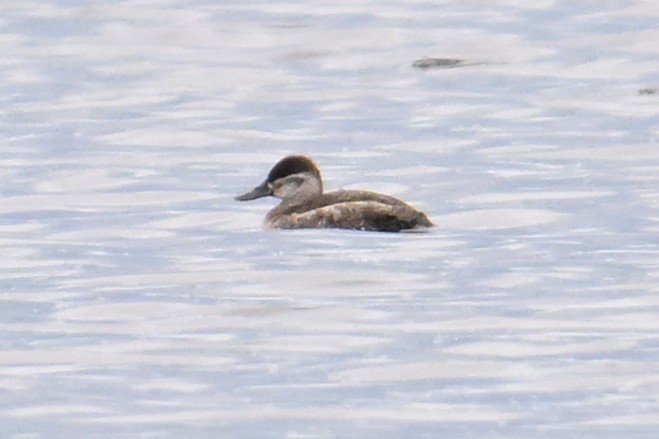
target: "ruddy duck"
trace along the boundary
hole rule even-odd
[[[265,181],[249,192],[234,198],[239,201],[246,201],[268,196],[275,196],[283,201],[268,213],[265,220],[265,226],[269,228],[291,229],[296,228],[335,228],[390,232],[434,226],[425,214],[396,198],[387,195],[361,190],[340,190],[323,194],[322,178],[318,168],[312,160],[304,156],[293,155],[281,159],[270,171]]]

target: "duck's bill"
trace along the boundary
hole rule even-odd
[[[267,196],[272,195],[272,190],[268,186],[267,182],[265,182],[250,191],[242,195],[234,197],[236,201],[247,201],[256,199]]]

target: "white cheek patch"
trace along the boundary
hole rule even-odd
[[[274,194],[279,198],[286,198],[294,194],[298,187],[297,185],[290,183],[286,184],[281,185],[274,190]]]

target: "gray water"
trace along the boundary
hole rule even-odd
[[[585,1],[293,2],[181,0],[107,1],[28,1],[0,3],[0,428],[2,438],[414,438],[655,438],[659,427],[659,29],[659,5],[655,0]],[[231,198],[260,182],[275,161],[289,153],[307,153],[320,164],[328,188],[363,188],[397,195],[428,213],[438,227],[427,233],[390,234],[332,230],[262,231],[261,220],[276,200],[237,203]],[[412,63],[427,57],[463,60],[451,67],[417,68]]]

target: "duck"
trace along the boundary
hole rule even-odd
[[[425,229],[435,226],[425,214],[399,199],[388,195],[362,190],[340,190],[324,193],[322,176],[318,167],[310,157],[300,155],[291,155],[283,158],[274,165],[263,182],[247,193],[233,197],[238,201],[248,201],[269,196],[277,197],[281,202],[267,213],[264,223],[265,228],[281,229],[329,228],[387,232],[398,232],[416,229]]]

